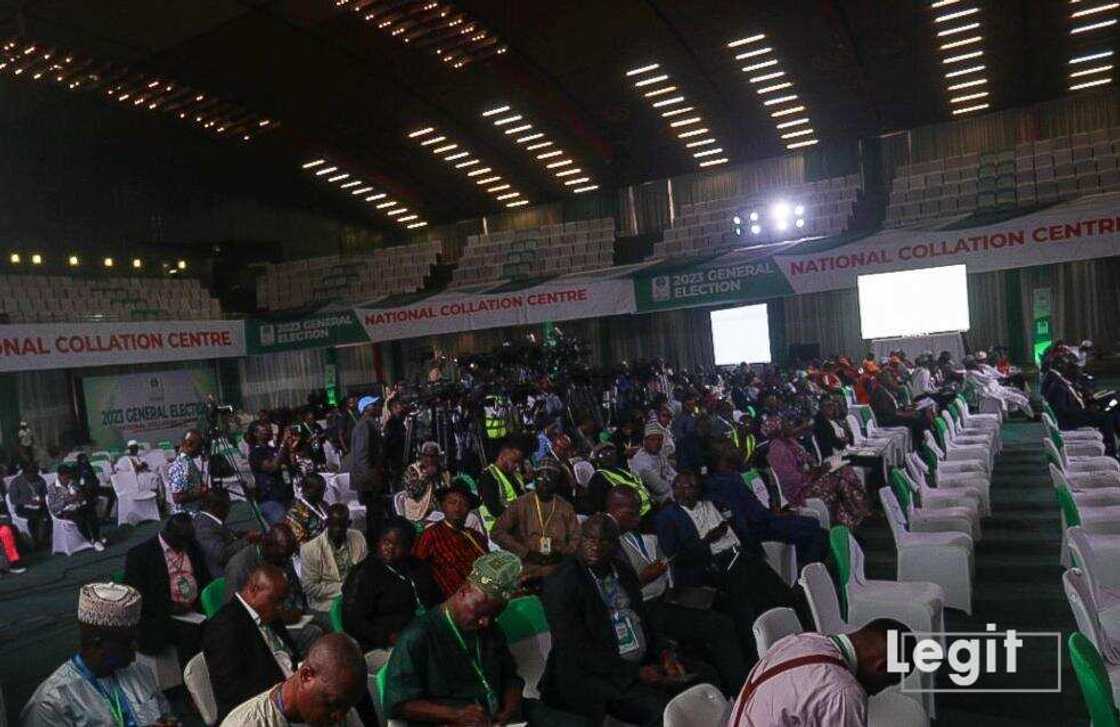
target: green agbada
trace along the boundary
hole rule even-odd
[[[511,687],[523,688],[523,682],[517,675],[516,666],[501,630],[495,626],[474,632],[460,632],[469,656],[450,627],[443,608],[436,608],[415,619],[400,635],[387,665],[383,703],[385,714],[391,718],[401,717],[397,712],[398,705],[417,699],[466,704],[475,703],[485,706],[487,702],[486,690],[472,663],[476,660],[486,680],[498,699]]]

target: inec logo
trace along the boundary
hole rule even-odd
[[[972,693],[1061,693],[1062,649],[1060,632],[1019,632],[1015,630],[997,631],[995,623],[988,623],[983,632],[907,633],[888,631],[887,670],[903,676],[915,671],[933,678],[904,679],[900,690],[905,693],[967,692]],[[1020,672],[1023,664],[1032,664],[1031,673]]]
[[[670,276],[656,276],[651,280],[652,296],[652,301],[665,301],[671,299]]]
[[[259,333],[260,345],[265,346],[273,345],[275,342],[275,326],[272,324],[262,324],[259,329]]]

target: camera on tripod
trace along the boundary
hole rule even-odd
[[[214,407],[214,412],[218,414],[232,415],[235,411],[235,409],[232,405],[226,404],[216,404]]]

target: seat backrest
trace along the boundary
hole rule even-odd
[[[226,582],[225,577],[215,579],[203,589],[200,595],[200,603],[202,607],[204,615],[210,618],[214,616],[220,608],[225,598]]]
[[[1061,511],[1063,523],[1063,528],[1070,528],[1081,524],[1079,512],[1076,503],[1067,487],[1060,486],[1056,488],[1056,496]]]
[[[721,725],[726,722],[731,705],[721,692],[713,686],[705,683],[696,685],[679,694],[671,700],[664,711],[663,720],[664,727],[707,727],[711,725]]]
[[[902,512],[906,520],[907,526],[909,526],[909,521],[914,505],[913,496],[909,480],[905,476],[904,472],[899,468],[895,467],[891,468],[889,477],[891,490],[895,495],[901,507]]]
[[[1074,556],[1077,567],[1081,569],[1094,600],[1098,604],[1102,602],[1101,596],[1104,585],[1102,579],[1108,569],[1109,564],[1103,561],[1094,550],[1088,534],[1081,526],[1074,526],[1067,529],[1067,536],[1071,552]]]
[[[1055,465],[1053,461],[1048,461],[1048,468],[1051,478],[1052,484],[1055,488],[1064,487],[1072,491],[1073,489],[1064,473],[1059,467]]]
[[[212,687],[204,654],[200,652],[190,659],[184,668],[183,681],[198,711],[200,716],[208,727],[217,724],[218,716],[218,710]]]
[[[842,633],[846,630],[846,624],[841,614],[839,601],[831,578],[823,563],[816,562],[807,564],[803,569],[799,580],[807,598],[817,631],[827,635]]]
[[[329,614],[330,621],[332,628],[335,633],[345,633],[344,629],[342,613],[342,597],[338,595],[332,602]]]
[[[1079,630],[1088,637],[1107,659],[1112,660],[1117,657],[1117,651],[1102,632],[1099,621],[1097,605],[1083,570],[1075,567],[1066,570],[1062,576],[1063,587]]]
[[[907,531],[906,520],[897,498],[890,487],[882,487],[877,491],[897,548],[905,538]]]
[[[1120,723],[1107,670],[1099,652],[1084,634],[1074,633],[1068,638],[1068,647],[1072,664],[1094,727],[1120,727]]]
[[[752,630],[756,643],[756,648],[760,658],[765,655],[771,645],[788,635],[802,633],[804,629],[795,611],[787,607],[776,607],[768,610],[755,619]]]
[[[497,622],[506,637],[507,642],[512,643],[538,634],[551,632],[546,617],[541,599],[536,596],[525,596],[512,599],[498,617]]]
[[[845,419],[852,433],[854,442],[858,445],[863,442],[863,435],[859,419],[854,414],[848,414]]]

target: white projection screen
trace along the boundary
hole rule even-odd
[[[709,314],[712,334],[715,364],[719,366],[734,365],[741,363],[770,363],[772,359],[771,354],[767,307],[766,303],[713,311]]]
[[[957,265],[860,276],[857,280],[862,338],[876,339],[915,336],[944,332],[967,331],[970,326],[966,265]]]

